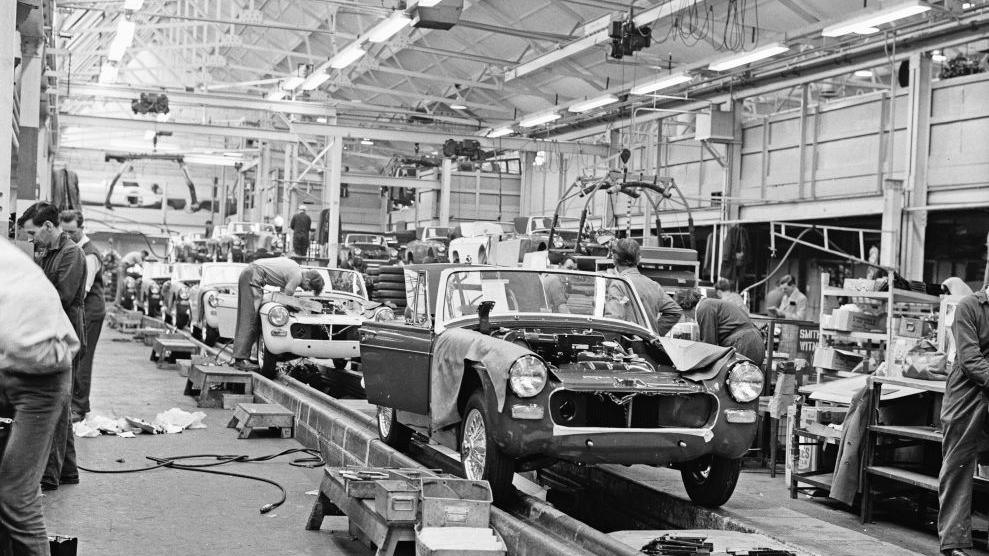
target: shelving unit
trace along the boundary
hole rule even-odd
[[[930,450],[939,450],[943,437],[940,427],[940,397],[945,393],[945,382],[898,377],[873,377],[868,409],[870,417],[865,440],[863,458],[861,519],[863,523],[871,522],[874,507],[875,487],[878,482],[892,482],[901,486],[916,488],[937,493],[938,487],[935,466],[921,466],[920,470],[884,461],[879,461],[880,441],[884,439],[894,439],[896,446],[926,445]],[[879,424],[878,404],[884,385],[914,388],[931,394],[937,397],[928,407],[925,425],[909,425]],[[989,492],[989,480],[975,476],[974,488],[982,492]]]
[[[893,362],[896,317],[917,317],[932,320],[937,319],[940,302],[939,297],[909,290],[893,289],[881,292],[852,290],[830,286],[828,273],[821,275],[821,302],[822,314],[818,348],[831,348],[861,353],[867,362],[870,357],[878,361]],[[829,314],[836,298],[847,298],[850,303],[871,307],[875,313],[885,315],[885,323],[882,330],[856,331],[836,330],[824,327],[824,316]],[[793,498],[802,490],[801,483],[809,485],[816,489],[830,490],[833,473],[826,471],[797,472],[797,459],[795,455],[791,461],[792,467],[790,491]],[[941,439],[932,427],[912,427],[880,426],[876,424],[876,428],[869,433],[895,435],[918,442],[933,442]],[[815,445],[818,450],[823,442],[838,441],[804,429],[794,427],[791,448],[794,455],[802,447]],[[884,379],[886,384],[936,391],[938,385],[914,385],[928,382],[902,378],[896,379]],[[817,368],[818,380],[835,379],[854,375],[841,371]],[[879,406],[879,393],[875,393],[873,415]],[[801,403],[798,399],[796,423],[800,422]],[[884,477],[891,473],[885,467],[873,474],[885,473]],[[874,370],[867,364],[864,370],[868,372]],[[943,393],[943,383],[939,384]],[[910,480],[920,480],[911,476]]]

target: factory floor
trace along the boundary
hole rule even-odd
[[[307,455],[296,454],[261,463],[235,463],[222,466],[221,470],[264,477],[280,483],[288,493],[286,503],[267,514],[259,514],[259,507],[278,500],[279,493],[276,487],[251,480],[166,469],[127,474],[98,474],[82,472],[80,485],[65,485],[43,496],[48,533],[79,537],[79,555],[114,556],[200,554],[231,555],[248,553],[296,555],[367,554],[372,553],[348,537],[346,517],[327,517],[320,531],[306,531],[304,526],[316,496],[306,493],[318,489],[322,470],[291,466],[290,460]],[[175,456],[191,454],[242,454],[260,456],[303,447],[296,441],[267,435],[240,440],[235,429],[225,428],[233,412],[221,409],[197,409],[194,399],[183,395],[184,380],[176,370],[159,370],[149,360],[150,348],[106,327],[96,352],[91,400],[93,412],[111,417],[135,417],[150,421],[169,408],[206,412],[206,429],[188,430],[179,434],[141,435],[129,439],[113,436],[75,439],[80,466],[103,469],[139,468],[151,464],[144,456]]]

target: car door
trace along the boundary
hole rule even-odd
[[[428,415],[431,353],[433,338],[427,292],[425,271],[405,277],[415,293],[411,309],[404,322],[382,322],[366,321],[361,328],[361,358],[367,399],[370,403],[422,415]]]

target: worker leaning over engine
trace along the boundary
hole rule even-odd
[[[256,260],[248,265],[241,273],[238,284],[238,308],[233,352],[235,360],[235,367],[244,370],[255,370],[255,366],[250,363],[251,352],[259,337],[260,331],[260,322],[259,311],[265,286],[281,287],[283,293],[292,296],[298,287],[318,295],[322,292],[324,281],[320,274],[313,270],[303,270],[299,264],[286,257],[276,257]]]

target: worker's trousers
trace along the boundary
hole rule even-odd
[[[966,378],[960,369],[955,369],[949,376],[944,396],[941,415],[944,431],[942,446],[943,459],[939,477],[939,509],[938,530],[941,550],[972,547],[972,522],[971,515],[973,480],[979,453],[985,450],[988,438],[985,428],[989,419],[989,408],[981,388]]]
[[[254,274],[254,265],[248,265],[240,275],[238,283],[238,304],[235,336],[233,350],[234,358],[238,360],[246,360],[250,359],[252,349],[257,342],[261,331],[261,325],[259,311],[263,291],[255,289],[252,285]]]
[[[310,243],[309,237],[304,235],[294,235],[292,243],[293,245],[293,251],[297,256],[306,257],[307,255]]]
[[[39,492],[39,486],[59,413],[67,402],[71,381],[70,372],[65,371],[50,375],[23,375],[0,371],[0,416],[13,418],[5,444],[0,441],[0,543],[11,542],[13,555],[49,555],[49,547]]]
[[[87,312],[85,316],[86,346],[80,356],[79,364],[74,373],[71,401],[71,411],[81,416],[90,412],[90,397],[92,369],[95,351],[101,334],[105,313],[101,311],[94,314]]]

